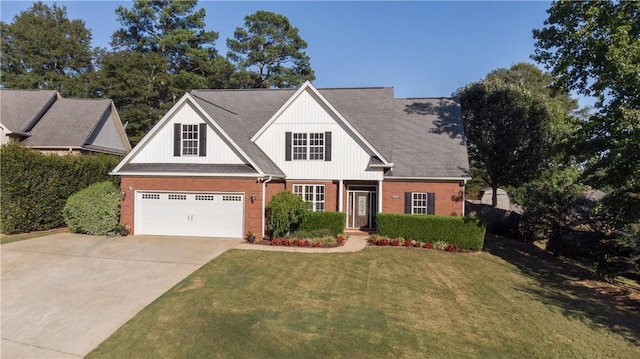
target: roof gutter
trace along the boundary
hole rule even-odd
[[[459,182],[461,181],[465,181],[465,183],[472,178],[470,177],[405,177],[389,176],[385,176],[384,179],[387,180],[391,181],[416,180],[425,180],[438,181],[436,180],[443,181],[455,181]]]

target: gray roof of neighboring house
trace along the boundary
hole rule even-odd
[[[89,137],[97,125],[98,121],[104,117],[109,115],[111,108],[111,100],[97,99],[59,99],[50,108],[32,130],[32,136],[22,142],[25,145],[35,147],[62,147],[66,146],[81,147],[86,144]]]
[[[46,111],[58,97],[57,91],[53,90],[16,90],[0,89],[0,121],[9,131],[23,133],[29,131],[32,126]]]
[[[451,99],[443,98],[413,99],[393,99],[393,88],[344,88],[340,89],[318,89],[319,93],[388,161],[394,163],[393,170],[387,173],[386,177],[449,177],[453,178],[470,177],[467,150],[463,138],[462,118],[459,104]],[[277,112],[296,91],[295,89],[254,89],[250,90],[195,90],[190,93],[202,107],[261,169],[269,174],[282,174],[281,170],[251,141],[251,137]]]
[[[21,133],[21,144],[38,149],[48,149],[69,148],[118,154],[125,154],[130,151],[131,147],[125,133],[112,101],[108,99],[73,99],[61,98],[57,92],[52,90],[11,90],[3,89],[0,93],[2,110],[0,114],[2,123],[9,131]]]

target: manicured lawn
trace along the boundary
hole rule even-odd
[[[617,295],[600,287],[583,272],[517,243],[488,240],[486,253],[458,254],[428,250],[401,248],[367,248],[361,252],[341,254],[308,254],[233,250],[212,261],[150,305],[91,353],[90,358],[391,358],[640,358],[640,299],[625,292],[625,301],[616,301]]]

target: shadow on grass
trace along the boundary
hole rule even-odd
[[[567,317],[580,320],[594,328],[605,328],[622,336],[636,345],[640,345],[640,295],[632,289],[599,280],[596,276],[587,270],[579,267],[554,256],[530,243],[488,235],[485,241],[485,250],[490,253],[514,265],[524,274],[536,280],[540,286],[522,289],[526,292],[535,296],[546,305],[558,308]]]

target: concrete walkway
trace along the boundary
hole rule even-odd
[[[234,249],[251,250],[274,251],[288,252],[309,253],[338,253],[355,252],[364,249],[367,245],[367,236],[349,236],[349,237],[343,246],[330,248],[296,247],[298,246],[283,246],[281,245],[277,246],[243,243],[238,244]]]
[[[186,237],[132,236],[128,237],[102,237],[63,233],[1,245],[1,329],[0,358],[82,358],[147,305],[209,261],[237,245],[242,240]]]

